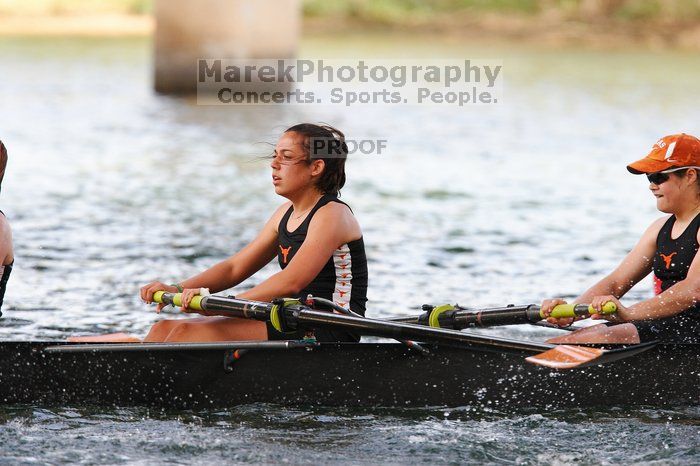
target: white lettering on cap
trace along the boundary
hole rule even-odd
[[[669,145],[666,151],[665,158],[666,161],[674,162],[673,161],[671,158],[673,154],[676,145],[676,141],[675,141]]]
[[[667,145],[663,139],[659,139],[654,145],[662,149]]]

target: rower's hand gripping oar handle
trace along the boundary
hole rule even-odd
[[[153,296],[153,301],[159,303],[168,305],[181,306],[182,304],[182,293],[170,294],[163,291],[156,291]],[[201,304],[203,296],[199,295],[195,295],[191,300],[188,307],[191,309],[200,311],[203,310]]]
[[[230,299],[212,295],[204,296],[195,294],[190,301],[188,308],[196,311],[211,312],[224,316],[250,318],[261,321],[268,321],[278,332],[283,333],[294,332],[297,328],[294,320],[287,319],[284,309],[302,306],[300,301],[295,298],[278,298],[269,303]],[[182,293],[169,293],[158,291],[153,294],[153,301],[167,305],[182,306]],[[215,302],[212,307],[211,298],[219,298],[218,301],[239,301],[234,305],[221,307],[221,303],[217,306]],[[254,311],[253,307],[260,307],[265,308],[259,314]]]
[[[286,310],[290,308],[297,308],[304,307],[297,298],[282,298],[276,299],[269,303],[244,300],[238,300],[232,297],[228,298],[214,295],[194,295],[190,301],[188,309],[210,313],[204,315],[220,315],[230,317],[239,317],[269,322],[278,332],[283,333],[293,332],[297,329],[295,320],[287,318]],[[182,306],[182,293],[167,293],[163,291],[156,291],[153,296],[153,301],[167,305]]]
[[[584,316],[588,317],[594,314],[599,314],[608,315],[617,312],[617,305],[610,301],[603,305],[599,312],[590,305],[582,304],[561,304],[554,307],[549,317],[558,318],[567,318]],[[545,319],[546,317],[540,309],[539,313],[540,319]]]

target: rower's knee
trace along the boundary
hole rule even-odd
[[[603,344],[607,343],[616,344],[622,344],[639,343],[640,339],[636,328],[633,324],[627,323],[612,325],[608,326],[603,323],[580,329],[562,336],[548,339],[547,342],[557,344],[573,344],[580,343]]]
[[[176,320],[163,320],[154,324],[151,328],[147,336],[144,340],[146,342],[162,342],[180,322]]]
[[[163,320],[154,324],[151,328],[154,331],[159,332],[168,331],[168,332],[178,323],[177,321],[167,320]]]
[[[198,341],[198,334],[197,329],[201,329],[202,325],[201,324],[186,322],[177,322],[176,325],[170,327],[168,332],[163,341],[168,342]]]
[[[612,342],[627,343],[631,343],[635,344],[640,343],[640,338],[639,333],[635,325],[631,323],[621,323],[608,327],[609,333],[606,334]]]

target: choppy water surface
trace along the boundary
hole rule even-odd
[[[375,409],[371,411],[340,409],[288,409],[267,405],[251,405],[218,412],[156,412],[139,409],[105,411],[87,408],[46,409],[27,407],[15,407],[2,411],[0,436],[8,461],[82,462],[87,463],[168,463],[211,464],[215,462],[317,464],[334,461],[356,464],[466,463],[543,464],[595,464],[648,463],[667,464],[697,457],[698,411],[664,412],[644,410],[580,411],[523,414],[516,417],[504,413],[479,411],[469,408],[436,410],[418,409]],[[64,445],[73,445],[78,448],[67,449]]]
[[[505,103],[493,108],[389,107],[347,109],[343,107],[231,108],[198,107],[188,100],[155,96],[150,89],[150,44],[140,40],[3,39],[0,43],[0,134],[11,155],[0,204],[13,224],[17,260],[0,325],[0,339],[61,339],[70,334],[123,330],[142,335],[158,317],[137,299],[137,287],[155,278],[170,281],[187,276],[223,258],[251,240],[277,204],[266,163],[260,159],[283,128],[300,121],[327,121],[355,136],[388,139],[387,154],[355,157],[348,166],[349,182],[343,193],[363,225],[370,264],[370,315],[384,317],[416,310],[421,303],[451,301],[475,306],[535,302],[546,296],[573,296],[614,265],[658,214],[643,179],[626,174],[625,163],[642,156],[659,135],[682,131],[699,134],[700,59],[693,54],[630,51],[602,53],[466,46],[456,42],[390,38],[307,39],[301,50],[305,56],[493,57],[504,60]],[[0,462],[150,463],[155,462],[358,462],[631,463],[700,462],[699,414],[697,409],[551,412],[513,415],[476,409],[416,410],[287,409],[255,404],[222,412],[151,412],[145,410],[26,406],[0,407]],[[537,338],[531,329],[503,329],[498,332]],[[632,299],[650,295],[648,282],[629,294]],[[275,271],[268,266],[252,284]]]

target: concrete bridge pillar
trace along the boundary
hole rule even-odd
[[[301,21],[301,0],[155,0],[154,9],[156,28],[154,41],[155,51],[155,88],[157,92],[169,94],[196,94],[197,76],[197,60],[201,58],[233,58],[237,59],[278,58],[295,58],[299,40]]]

